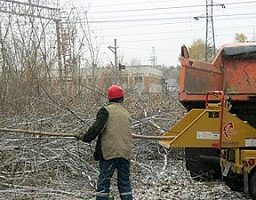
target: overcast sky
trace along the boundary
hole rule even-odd
[[[180,51],[180,47],[184,44],[188,46],[192,44],[193,40],[201,39],[205,40],[206,36],[206,0],[81,0],[73,0],[73,5],[65,3],[65,0],[61,0],[60,3],[67,8],[75,7],[81,10],[88,10],[89,23],[92,29],[99,37],[103,38],[101,59],[105,63],[109,63],[114,61],[114,56],[107,46],[114,46],[114,39],[117,39],[118,51],[118,56],[122,59],[124,64],[129,64],[131,60],[138,59],[143,64],[150,64],[150,57],[153,55],[157,57],[157,65],[175,66],[179,63],[178,58]],[[215,39],[215,43],[217,48],[226,43],[233,43],[236,33],[242,33],[246,35],[249,40],[255,39],[256,19],[256,1],[248,0],[221,0],[212,2],[215,6],[213,8]],[[199,21],[193,18],[199,16]],[[219,4],[225,4],[224,8]],[[152,47],[156,52],[152,53]]]

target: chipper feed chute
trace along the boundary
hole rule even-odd
[[[170,130],[163,134],[163,136],[175,136],[174,139],[168,140],[161,140],[159,141],[161,145],[167,148],[176,147],[203,147],[211,148],[234,147],[245,147],[256,146],[256,129],[229,112],[229,109],[224,107],[224,101],[220,103],[206,103],[206,109],[193,109],[180,120],[177,124],[173,126]]]

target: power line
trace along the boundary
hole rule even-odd
[[[147,33],[139,35],[142,36],[144,39],[133,40],[125,41],[121,41],[118,43],[123,44],[129,43],[127,44],[134,43],[144,42],[151,41],[162,41],[184,39],[192,38],[190,30],[183,30],[181,31],[173,31],[168,33],[171,34],[184,32],[188,34],[188,36],[182,35],[179,36],[181,37],[166,37],[162,38],[160,37],[156,39],[152,39],[152,38],[145,39],[145,35],[146,36],[148,36],[148,34]],[[224,31],[229,32],[225,35],[221,34],[221,36],[229,36],[230,34],[230,30],[233,30],[233,27],[225,27]],[[244,26],[239,28],[242,30],[250,28],[254,28],[254,26]],[[126,47],[122,45],[122,48],[126,48]],[[158,32],[154,33],[159,35],[159,33]],[[219,37],[218,33],[217,36],[218,37]],[[129,36],[131,35],[127,35],[125,36]],[[203,31],[203,29],[200,30]],[[114,35],[117,36],[119,35]],[[136,49],[138,49],[137,47]]]
[[[111,23],[128,22],[145,22],[150,21],[150,22],[154,21],[158,21],[175,20],[189,20],[193,18],[191,17],[186,16],[183,16],[179,17],[175,17],[169,18],[171,17],[159,18],[144,18],[140,19],[136,18],[126,19],[119,19],[101,20],[92,20],[84,21],[74,22],[75,24],[86,23],[96,24],[99,23]],[[215,15],[214,17],[222,17],[239,16],[256,15],[256,12],[252,12],[254,13],[243,13],[219,15]],[[168,22],[168,24],[178,23],[180,22]]]
[[[195,8],[202,7],[205,5],[194,5],[190,6],[182,6],[170,7],[166,7],[150,8],[134,9],[119,10],[105,11],[95,11],[92,13],[118,13],[122,12],[120,13],[127,12],[142,12],[149,11],[164,10],[180,9],[191,8]]]
[[[131,24],[125,23],[116,24],[110,28],[112,29],[110,30],[121,29],[119,28],[125,29],[129,29],[129,30],[133,29],[137,29],[139,27],[143,29],[145,32],[145,28],[153,26],[155,27],[157,26],[176,25],[192,23],[191,21],[187,20],[186,21],[180,22],[174,22],[176,21],[168,22],[160,22],[152,23],[154,22],[147,23],[143,23],[143,28],[139,22],[138,24],[130,23]],[[248,19],[255,19],[255,16],[246,16],[247,14],[240,14],[238,15],[223,15],[215,16],[215,21],[218,22],[224,22],[230,20],[230,16],[238,18],[239,20]],[[98,24],[101,26],[96,26],[93,28],[98,28],[98,30],[104,30],[105,28],[109,28],[109,25],[105,24]],[[222,19],[220,19],[218,18],[221,17],[226,17]],[[254,13],[250,15],[255,15],[256,13]],[[157,30],[157,28],[154,29]]]
[[[111,13],[136,12],[152,11],[161,10],[166,10],[179,9],[196,8],[200,8],[200,7],[204,8],[206,6],[203,4],[199,4],[197,5],[179,6],[158,7],[150,8],[131,9],[110,10],[98,11],[91,11],[89,10],[90,13]],[[105,4],[101,6],[97,5],[98,6],[93,6],[93,8],[98,8],[103,7],[103,8],[116,6],[120,6],[125,7],[125,5],[132,5],[129,3],[126,4],[124,3],[120,4]],[[239,2],[225,3],[225,5],[241,5],[239,6],[246,4],[251,4],[256,3],[256,1],[245,1],[243,2]],[[87,7],[79,6],[81,7],[75,7],[75,8],[79,8],[83,9]],[[144,1],[143,5],[145,3]],[[71,9],[71,7],[68,8]],[[72,7],[73,10],[74,7]],[[142,3],[137,3],[140,4]]]

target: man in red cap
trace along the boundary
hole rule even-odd
[[[131,120],[130,116],[128,112],[122,105],[124,98],[124,91],[120,86],[116,85],[112,85],[108,90],[108,98],[110,104],[100,109],[97,114],[96,120],[93,124],[88,130],[85,134],[78,134],[74,137],[88,143],[89,143],[97,137],[98,137],[94,154],[94,158],[99,161],[100,173],[98,178],[96,196],[96,200],[106,200],[109,198],[110,188],[110,182],[113,174],[116,169],[117,171],[117,182],[121,200],[133,200],[132,191],[130,179],[130,162],[132,155],[132,145],[131,124]]]

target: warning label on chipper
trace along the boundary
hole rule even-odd
[[[249,139],[245,139],[245,146],[247,147],[251,146],[256,147],[256,139],[255,138],[251,138]]]
[[[220,138],[220,134],[217,132],[201,131],[197,131],[197,139],[214,140],[218,140]]]

